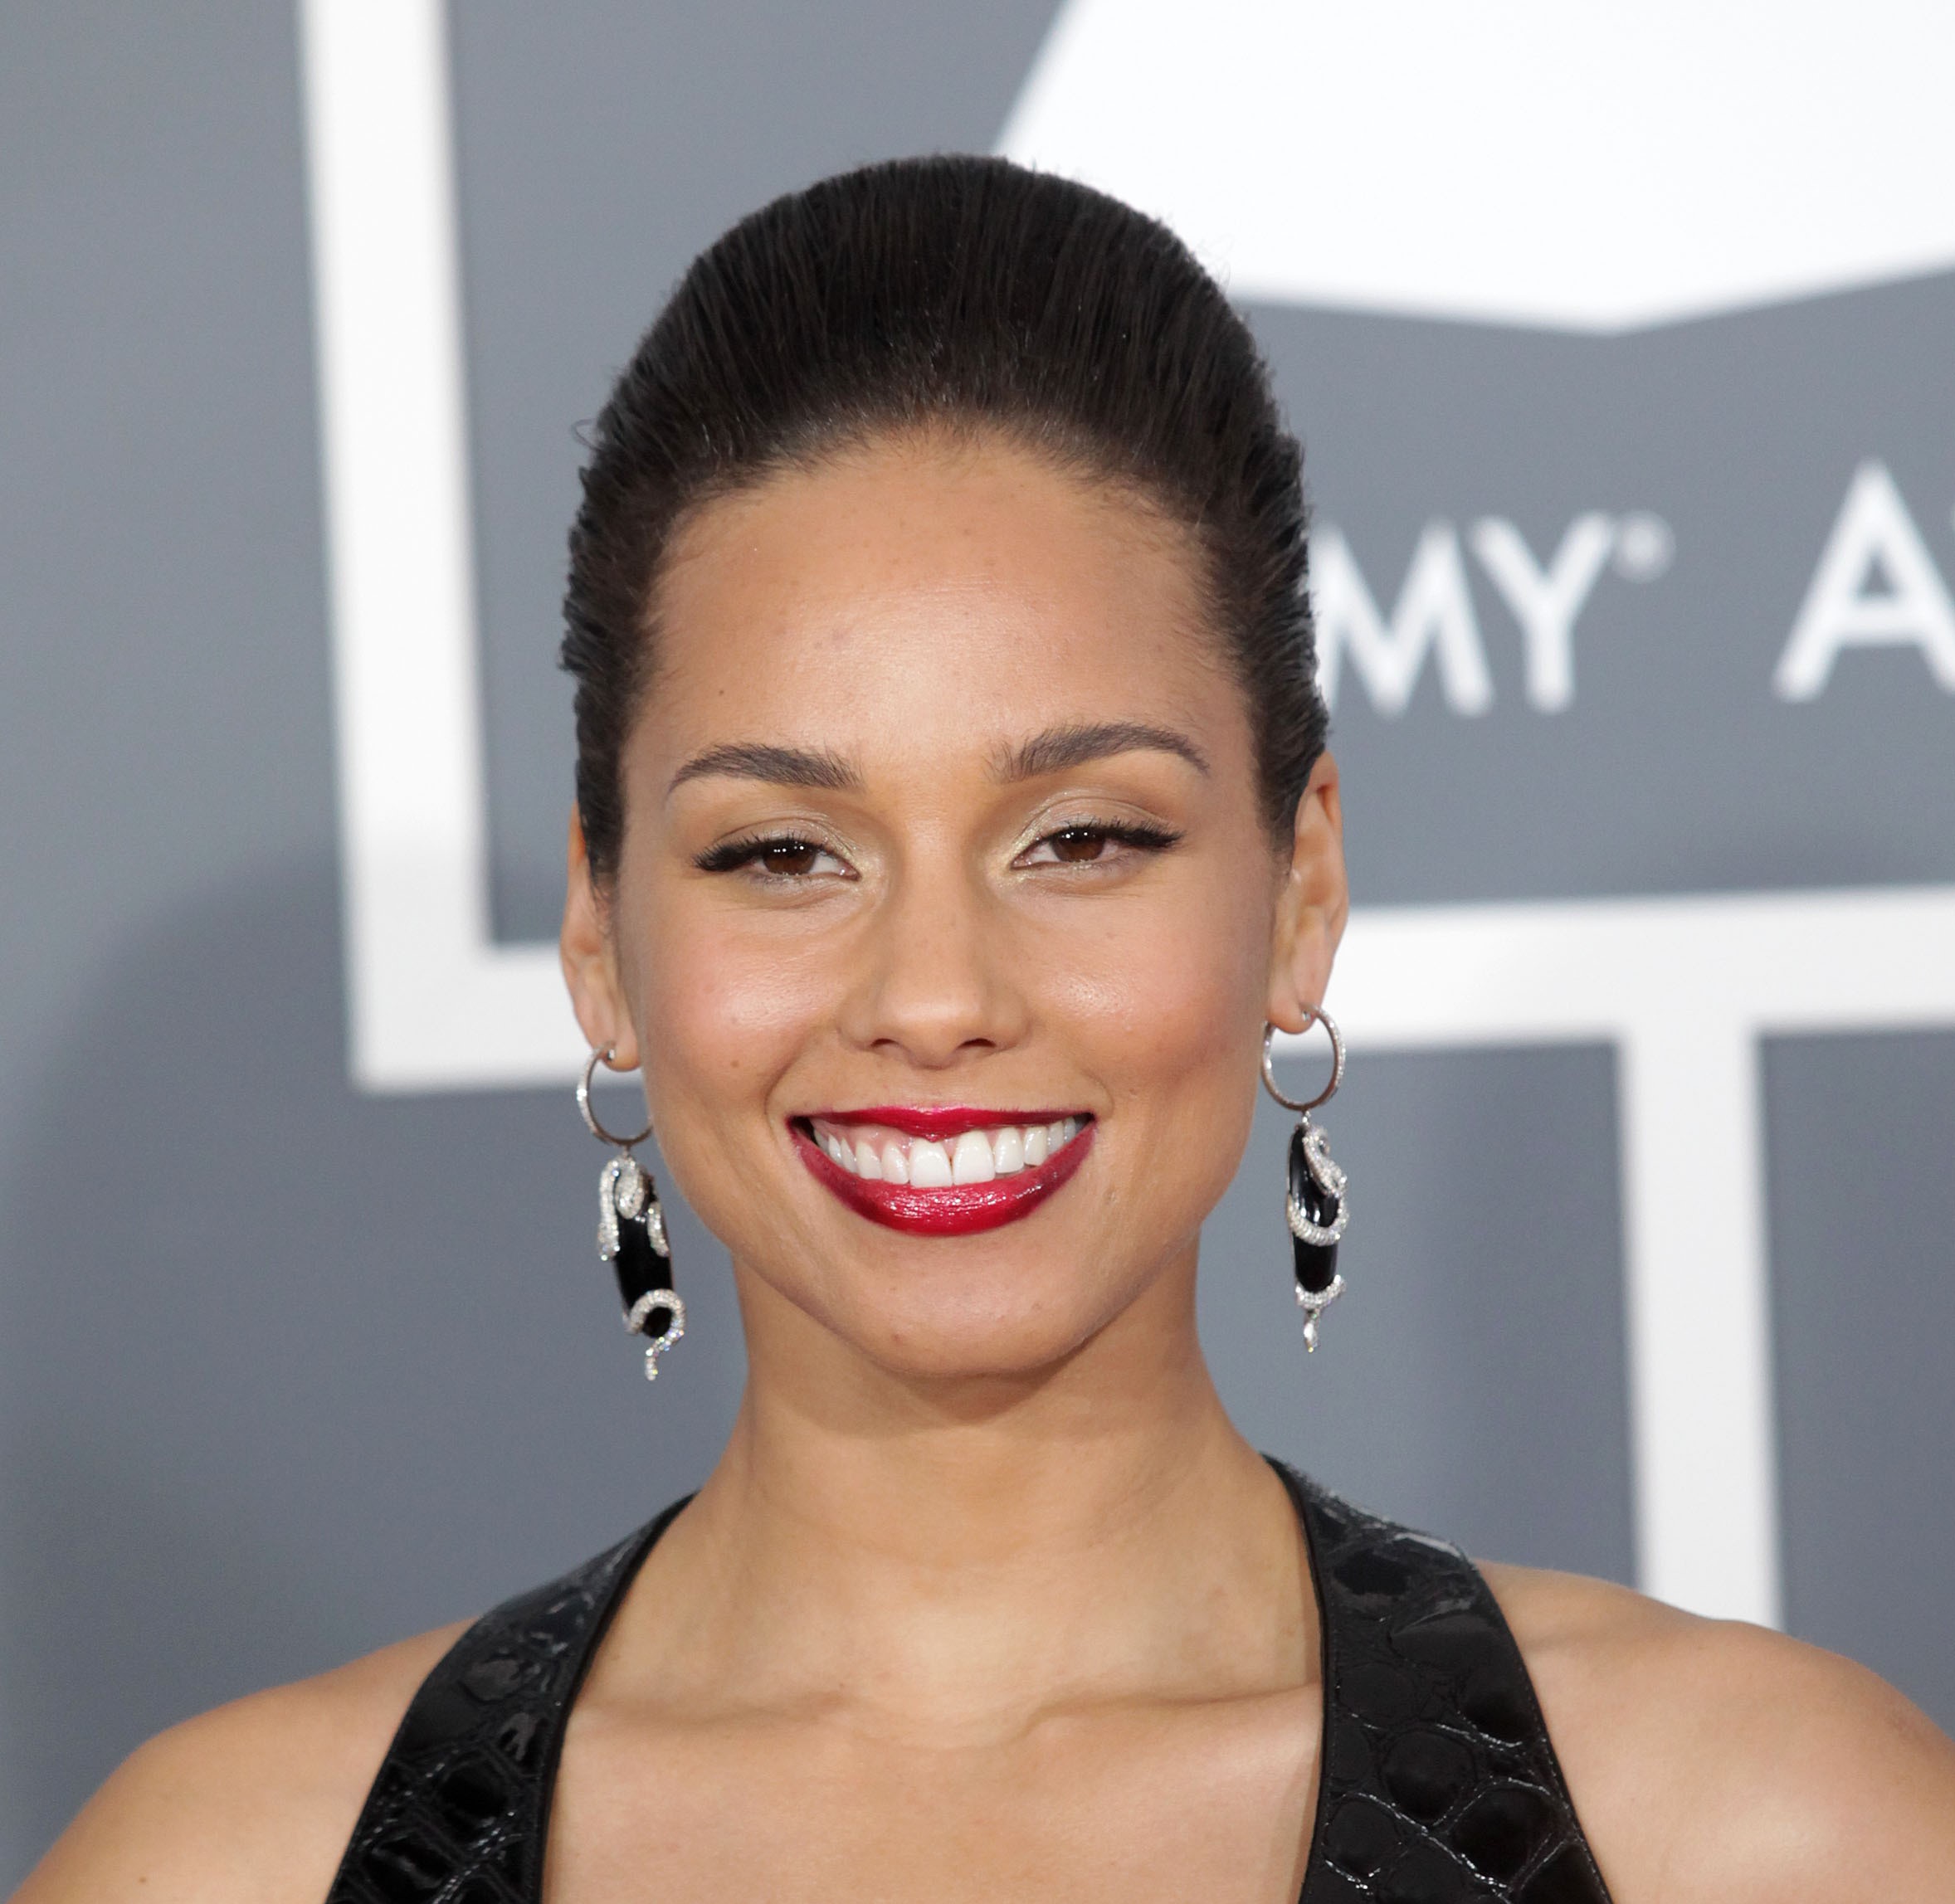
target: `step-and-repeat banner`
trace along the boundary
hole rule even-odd
[[[587,1146],[568,1088],[582,1054],[554,971],[570,724],[553,652],[582,421],[692,253],[766,197],[852,163],[910,151],[991,149],[1098,183],[1175,223],[1249,312],[1307,448],[1323,670],[1346,785],[1356,915],[1332,995],[1353,1054],[1332,1126],[1362,1198],[1334,1329],[1306,1364],[1290,1297],[1274,1112],[1205,1240],[1202,1330],[1245,1430],[1372,1504],[1501,1557],[1608,1574],[1701,1610],[1767,1621],[1863,1658],[1955,1724],[1955,144],[1947,10],[1926,4],[1298,4],[1296,0],[773,1],[313,0],[150,7],[78,0],[0,15],[0,1883],[12,1881],[120,1754],[185,1713],[475,1609],[591,1551],[703,1474],[732,1416],[742,1362],[723,1256],[681,1209],[689,1338],[648,1390],[589,1249]]]

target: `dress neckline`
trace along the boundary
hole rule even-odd
[[[1281,1462],[1265,1457],[1289,1493],[1304,1534],[1319,1610],[1324,1693],[1316,1809],[1299,1904],[1608,1904],[1607,1892],[1578,1822],[1521,1653],[1484,1579],[1457,1547],[1355,1508]],[[558,1581],[511,1600],[475,1623],[429,1674],[411,1702],[372,1787],[329,1895],[329,1904],[540,1904],[552,1801],[570,1712],[618,1606],[656,1542],[693,1497],[685,1496],[634,1534]]]

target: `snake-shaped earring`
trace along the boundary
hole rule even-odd
[[[1341,1085],[1345,1066],[1345,1046],[1334,1020],[1320,1008],[1307,1008],[1309,1023],[1321,1023],[1331,1040],[1332,1074],[1324,1090],[1307,1102],[1290,1098],[1277,1086],[1272,1069],[1276,1026],[1266,1024],[1261,1056],[1261,1079],[1267,1092],[1280,1103],[1300,1113],[1289,1149],[1285,1213],[1293,1240],[1296,1302],[1305,1312],[1304,1337],[1307,1352],[1315,1351],[1322,1312],[1343,1292],[1346,1283],[1336,1267],[1339,1244],[1348,1226],[1347,1173],[1329,1157],[1328,1131],[1312,1124],[1310,1113],[1329,1101]]]
[[[592,1051],[576,1090],[579,1111],[592,1135],[618,1151],[601,1171],[597,1239],[599,1259],[612,1265],[628,1330],[647,1336],[644,1368],[647,1380],[656,1380],[659,1359],[685,1335],[685,1305],[672,1287],[670,1251],[654,1181],[632,1155],[633,1147],[651,1137],[651,1123],[631,1138],[620,1137],[603,1127],[592,1106],[591,1088],[598,1064],[612,1064],[615,1046]]]

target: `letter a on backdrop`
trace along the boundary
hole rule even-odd
[[[1858,469],[1774,676],[1774,689],[1783,699],[1799,702],[1816,698],[1827,686],[1836,657],[1845,648],[1911,646],[1919,650],[1936,684],[1955,694],[1955,605],[1896,484],[1883,463],[1869,460]]]

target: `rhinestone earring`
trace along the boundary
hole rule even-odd
[[[1310,1113],[1329,1100],[1341,1085],[1345,1065],[1345,1048],[1336,1023],[1320,1008],[1307,1008],[1310,1023],[1321,1023],[1331,1040],[1332,1073],[1325,1089],[1307,1102],[1288,1098],[1276,1085],[1273,1068],[1275,1025],[1266,1025],[1260,1060],[1263,1086],[1277,1103],[1301,1113],[1289,1147],[1285,1211],[1293,1240],[1296,1301],[1305,1313],[1304,1337],[1307,1352],[1316,1349],[1322,1312],[1343,1292],[1346,1283],[1336,1267],[1339,1244],[1348,1226],[1347,1173],[1329,1157],[1328,1131],[1312,1124]]]
[[[598,1064],[611,1065],[615,1046],[592,1050],[575,1092],[578,1109],[592,1134],[618,1152],[601,1171],[597,1239],[599,1259],[612,1265],[628,1330],[647,1336],[644,1368],[647,1380],[656,1380],[659,1359],[685,1335],[685,1305],[673,1288],[670,1250],[662,1213],[652,1179],[631,1154],[634,1147],[651,1137],[651,1123],[634,1137],[626,1139],[609,1132],[595,1115],[590,1092]]]

